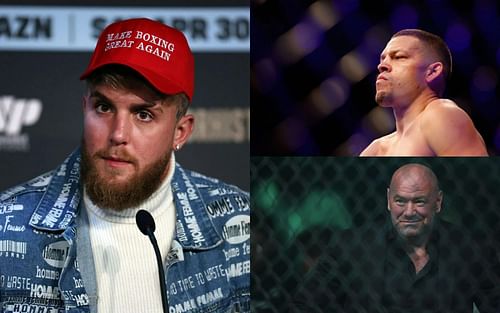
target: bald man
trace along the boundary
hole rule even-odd
[[[431,234],[435,215],[441,211],[441,205],[443,197],[442,193],[439,189],[437,179],[434,173],[427,167],[417,164],[408,164],[398,169],[393,175],[390,186],[387,190],[387,197],[388,207],[391,217],[391,222],[400,238],[403,245],[404,249],[410,258],[415,268],[417,274],[426,266],[429,260],[429,254],[427,248],[427,244]]]
[[[483,312],[500,312],[500,263],[493,250],[480,244],[468,235],[467,231],[438,218],[442,210],[443,196],[436,176],[430,168],[424,165],[412,163],[401,166],[394,173],[386,192],[390,222],[371,221],[360,226],[340,232],[332,239],[333,244],[325,248],[325,252],[318,264],[301,284],[290,312],[316,313],[329,312],[358,313],[362,312],[379,313],[440,313],[449,312],[472,313],[474,303]],[[375,209],[370,207],[365,210]]]
[[[360,156],[488,156],[484,141],[468,115],[451,100],[442,98],[448,78],[452,69],[451,54],[445,42],[439,36],[417,29],[408,29],[400,31],[393,36],[381,54],[378,68],[379,74],[376,81],[376,101],[381,107],[392,107],[395,119],[396,130],[392,133],[375,140],[366,148],[362,152]]]

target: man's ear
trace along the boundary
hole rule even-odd
[[[436,204],[436,213],[439,213],[441,210],[442,209],[443,195],[442,191],[440,190],[438,193]]]
[[[86,94],[82,96],[82,110],[83,114],[85,114],[87,106],[89,105],[89,96]]]
[[[173,143],[173,148],[174,150],[178,150],[176,147],[180,148],[181,147],[187,142],[191,135],[194,129],[194,116],[191,114],[187,114],[182,117],[179,120],[176,125],[176,126]]]
[[[427,68],[425,77],[428,84],[429,84],[442,74],[443,70],[443,64],[440,62],[433,62],[435,63],[431,63]]]
[[[387,208],[390,212],[390,188],[387,188]]]

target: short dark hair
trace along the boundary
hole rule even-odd
[[[178,120],[185,115],[189,106],[189,101],[186,94],[182,93],[171,95],[164,94],[158,90],[141,75],[134,70],[126,66],[115,64],[111,64],[100,67],[90,74],[86,79],[86,81],[88,88],[92,88],[100,84],[104,84],[112,86],[114,88],[121,88],[132,89],[138,83],[145,86],[156,94],[161,101],[166,101],[172,103],[176,103],[177,107],[176,119]]]
[[[392,36],[392,38],[400,36],[411,36],[416,38],[428,45],[436,54],[441,62],[443,63],[444,77],[446,82],[448,80],[452,72],[452,56],[448,46],[442,38],[436,35],[429,32],[418,29],[405,29],[400,31],[399,31]]]

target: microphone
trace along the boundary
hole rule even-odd
[[[161,256],[156,239],[154,235],[155,228],[155,223],[153,218],[149,212],[141,209],[137,212],[136,217],[136,223],[139,229],[143,234],[148,236],[153,246],[155,253],[158,267],[159,271],[159,278],[161,291],[163,310],[164,313],[168,313],[168,302],[166,290],[166,285],[164,272],[162,260]]]

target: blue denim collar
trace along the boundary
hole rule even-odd
[[[203,189],[208,186],[208,180],[213,183],[218,181],[199,174],[185,170],[177,163],[172,183],[172,189],[177,217],[175,238],[181,245],[185,249],[201,250],[213,248],[223,242],[222,235],[218,233],[209,216],[202,195],[202,191],[209,192]],[[54,232],[65,232],[68,240],[72,240],[75,232],[67,232],[75,223],[76,217],[79,213],[79,207],[82,196],[80,180],[80,148],[78,148],[54,171],[51,180],[32,215],[29,224],[36,229]]]

